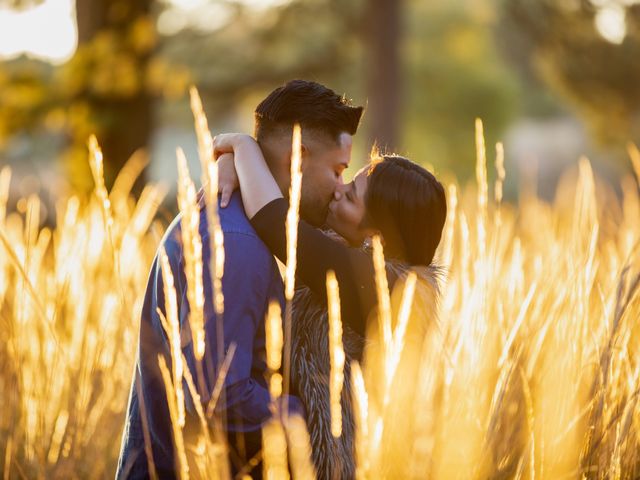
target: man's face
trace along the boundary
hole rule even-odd
[[[318,227],[324,224],[327,216],[329,204],[333,198],[336,188],[342,184],[342,173],[349,165],[351,156],[352,138],[348,133],[341,133],[337,143],[333,141],[313,142],[305,144],[306,156],[302,168],[302,185],[300,209],[301,217],[311,224]]]

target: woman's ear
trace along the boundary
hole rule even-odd
[[[366,236],[364,241],[363,244],[366,248],[368,248],[372,247],[372,240],[373,236],[378,236],[383,247],[385,246],[385,243],[384,238],[380,231],[376,229],[371,228],[367,228],[366,231]]]

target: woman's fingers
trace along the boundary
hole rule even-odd
[[[225,208],[228,206],[231,196],[233,192],[233,188],[228,185],[226,185],[222,187],[221,198],[220,204],[221,208]]]
[[[255,143],[255,139],[248,134],[236,133],[223,133],[215,136],[213,140],[214,158],[217,159],[225,153],[233,153],[236,148],[247,143]]]
[[[236,171],[235,170],[234,157],[232,153],[225,153],[220,156],[217,163],[218,167],[218,186],[220,194],[220,204],[221,208],[225,208],[229,202],[233,191],[239,187],[239,184]]]
[[[218,159],[222,155],[226,153],[233,153],[234,149],[231,136],[234,134],[218,134],[213,139],[213,145],[214,159]]]

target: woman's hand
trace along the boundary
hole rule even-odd
[[[249,135],[238,133],[227,133],[218,135],[213,139],[214,157],[218,164],[218,188],[221,193],[220,207],[225,208],[228,204],[233,191],[239,188],[239,181],[235,165],[235,159],[239,157],[238,153],[244,148],[252,148],[253,144],[257,147],[257,142]]]
[[[243,204],[246,215],[250,219],[263,207],[271,201],[278,198],[282,198],[282,193],[265,160],[259,145],[253,137],[245,134],[219,134],[213,140],[213,148],[214,158],[217,159],[223,155],[233,153],[233,161],[240,186]],[[227,191],[236,182],[232,179],[229,183],[225,180]],[[224,172],[225,177],[231,171],[225,167]],[[221,205],[226,204],[221,201]]]
[[[217,157],[218,175],[218,190],[221,195],[220,206],[223,208],[227,207],[231,196],[234,191],[239,188],[239,181],[235,166],[233,153],[224,153]]]
[[[252,148],[256,147],[259,149],[258,145],[255,139],[248,134],[236,133],[225,133],[217,135],[213,139],[214,157],[216,160],[220,156],[226,153],[232,153],[237,154],[239,149],[246,148]]]

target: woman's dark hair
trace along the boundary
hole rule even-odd
[[[304,80],[293,80],[271,92],[255,109],[255,136],[259,141],[283,126],[290,130],[295,123],[299,123],[303,130],[309,129],[321,132],[329,136],[332,140],[337,141],[340,134],[344,132],[354,135],[357,131],[363,108],[354,106],[344,97],[339,96],[332,90],[318,83]]]
[[[365,197],[365,221],[366,226],[379,230],[384,240],[386,256],[415,265],[430,265],[440,240],[447,215],[446,197],[443,185],[426,169],[401,156],[384,155],[372,163],[368,176],[368,184]]]

